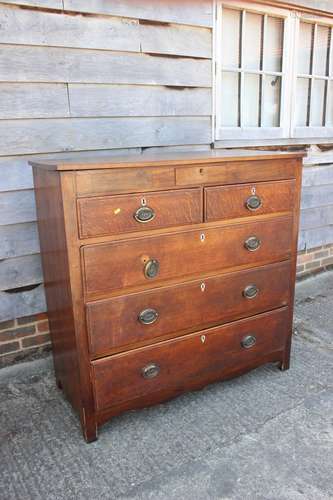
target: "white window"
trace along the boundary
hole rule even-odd
[[[295,89],[295,112],[293,116],[292,136],[296,137],[322,137],[333,136],[333,108],[332,104],[333,92],[332,35],[332,27],[300,18],[297,27],[296,66]]]
[[[333,77],[332,28],[322,20],[305,18],[292,11],[244,2],[222,0],[217,3],[217,13],[215,47],[216,59],[215,88],[215,138],[222,141],[273,140],[296,138],[333,136]]]

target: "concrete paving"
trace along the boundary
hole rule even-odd
[[[82,439],[77,419],[55,386],[50,359],[25,363],[0,370],[0,436],[0,498],[4,500],[150,499],[299,500],[327,500],[333,498],[333,432],[332,428],[333,400],[332,380],[333,368],[333,271],[298,284],[295,319],[296,330],[293,345],[291,370],[282,373],[274,366],[265,366],[237,379],[212,385],[201,391],[185,395],[165,404],[137,412],[130,412],[114,419],[102,428],[98,442],[86,445]]]

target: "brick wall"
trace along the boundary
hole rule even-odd
[[[297,278],[302,279],[315,274],[328,270],[333,269],[333,243],[328,245],[322,246],[301,252],[299,252],[297,263]]]
[[[0,323],[0,368],[7,365],[44,356],[50,351],[50,338],[48,321],[45,313],[21,318]],[[303,279],[310,276],[333,268],[333,244],[331,244],[306,251],[300,252],[298,256],[297,269],[297,279]]]
[[[50,338],[48,321],[46,313],[20,318],[13,320],[0,323],[0,367],[21,361],[28,360],[43,356],[50,350]]]

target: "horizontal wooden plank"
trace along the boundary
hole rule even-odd
[[[28,164],[28,159],[24,157],[13,157],[7,158],[0,158],[0,192],[21,190],[30,189],[33,187],[32,169]]]
[[[325,165],[321,166],[307,167],[303,169],[303,187],[317,186],[331,184],[333,187],[333,165]]]
[[[62,0],[2,0],[1,3],[7,4],[11,4],[26,6],[37,7],[50,8],[62,10],[63,9],[63,5]]]
[[[91,0],[88,2],[85,0],[64,0],[64,6],[66,10],[95,13],[144,19],[156,21],[171,22],[193,25],[209,26],[213,26],[213,4],[211,0],[196,1],[190,0],[169,1],[161,0],[96,0]]]
[[[333,225],[329,226],[325,226],[320,228],[311,229],[300,232],[298,245],[298,249],[301,250],[315,248],[325,245],[333,243]]]
[[[0,158],[0,192],[33,189],[32,169],[28,163],[30,161],[57,159],[63,160],[72,159],[79,159],[100,158],[123,155],[136,155],[141,153],[141,148],[132,148],[130,149],[99,150],[72,152],[70,153],[66,152],[20,156],[13,156]]]
[[[46,311],[46,304],[43,284],[31,290],[24,291],[20,291],[16,293],[12,293],[0,292],[0,322],[26,316],[37,314]]]
[[[26,222],[31,222],[36,220],[36,213],[34,193],[33,190],[28,190],[24,191],[17,191],[0,193],[0,226]]]
[[[312,208],[301,211],[301,219],[300,224],[301,230],[318,228],[323,226],[332,225],[333,227],[333,204],[325,207]],[[333,232],[332,234],[332,241],[333,239]]]
[[[43,281],[41,263],[40,255],[38,254],[14,258],[9,258],[0,261],[0,289],[1,291],[14,289],[20,287],[41,283]]]
[[[125,19],[117,17],[70,15],[66,13],[41,11],[2,6],[1,11],[1,18],[0,43],[15,44],[98,49],[118,51],[146,52],[210,58],[212,54],[212,37],[211,29],[178,25],[150,25],[140,23],[137,19]]]
[[[324,11],[333,13],[333,11],[332,0],[287,0],[287,3],[292,4],[298,7],[305,7]]]
[[[161,118],[82,118],[64,119],[26,120],[0,121],[0,152],[4,155],[35,153],[42,153],[52,151],[64,151],[87,150],[149,146],[210,143],[211,134],[211,123],[209,117],[169,117]]]
[[[210,60],[128,53],[81,49],[69,49],[49,47],[10,45],[3,45],[0,50],[0,82],[50,82],[136,84],[167,85],[205,87],[211,87],[211,64]]]
[[[211,90],[206,88],[186,88],[176,87],[170,88],[162,86],[91,85],[87,84],[69,84],[69,94],[71,113],[72,117],[127,116],[206,116],[211,115]]]
[[[17,224],[0,226],[0,239],[1,243],[0,248],[0,259],[36,254],[40,251],[37,227],[37,223],[34,222],[30,223]]]
[[[301,206],[302,209],[313,208],[322,206],[333,205],[333,186],[329,184],[330,185],[326,185],[311,187],[305,187],[302,189]]]
[[[0,83],[0,119],[35,118],[69,117],[69,110],[67,88],[65,84],[58,84],[6,83]]]

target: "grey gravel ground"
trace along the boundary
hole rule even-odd
[[[147,499],[304,500],[333,500],[333,433],[332,429],[333,399],[332,383],[333,365],[333,271],[298,284],[295,320],[296,332],[294,337],[291,370],[282,373],[274,366],[265,366],[234,380],[212,385],[199,392],[187,394],[163,405],[117,417],[101,429],[99,440],[87,446],[83,441],[76,417],[55,387],[50,360],[33,361],[0,370],[1,411],[0,418],[0,500],[121,499]]]

